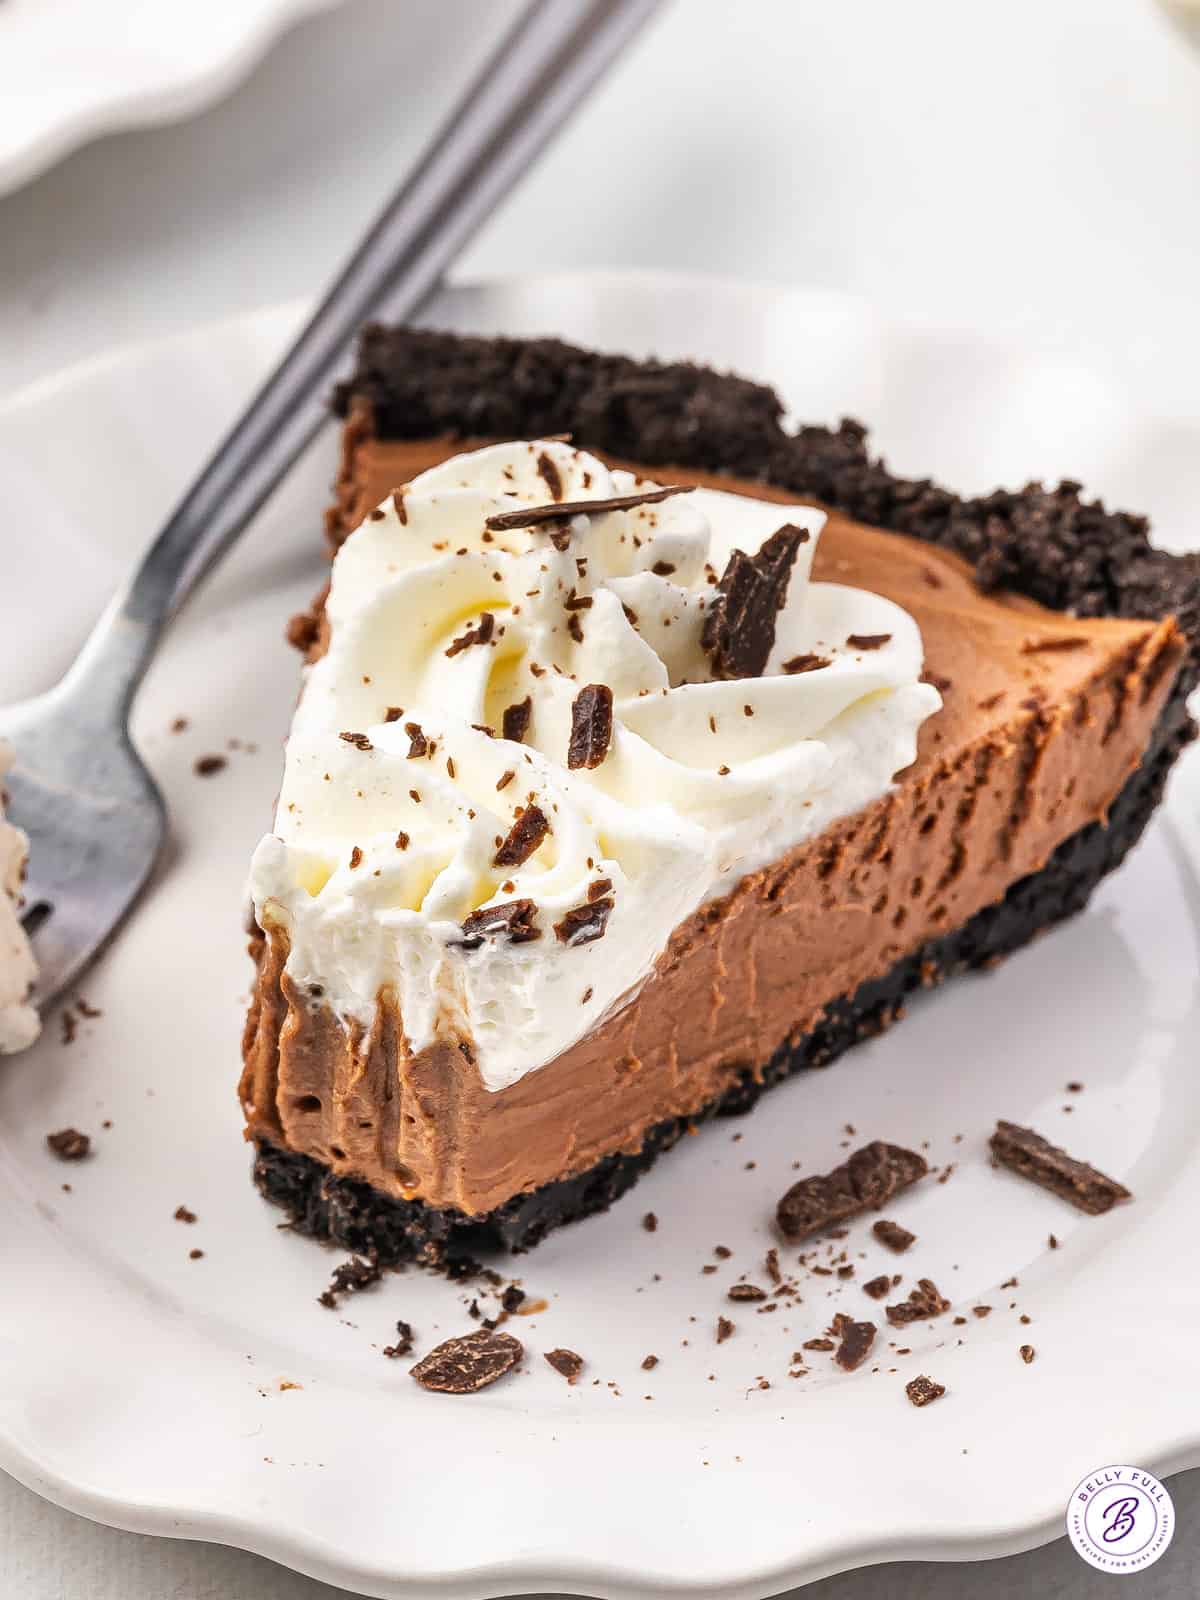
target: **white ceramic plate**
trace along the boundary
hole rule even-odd
[[[22,184],[88,138],[117,130],[172,121],[205,108],[234,86],[288,23],[340,0],[117,0],[5,0],[0,6],[0,195]]]
[[[1167,814],[1085,914],[997,970],[920,1000],[894,1033],[776,1091],[751,1118],[706,1127],[609,1215],[564,1231],[514,1265],[548,1310],[515,1324],[530,1353],[524,1372],[471,1399],[427,1395],[379,1351],[403,1316],[424,1348],[469,1326],[461,1288],[409,1271],[331,1313],[315,1303],[336,1258],[286,1232],[250,1186],[234,1091],[247,968],[241,931],[243,870],[270,813],[298,672],[280,629],[320,582],[319,515],[334,456],[326,438],[173,633],[138,706],[138,737],[170,801],[175,845],[152,891],[83,994],[104,1012],[66,1046],[54,1023],[40,1047],[0,1071],[0,1463],[33,1488],[75,1510],[131,1529],[236,1543],[372,1596],[485,1595],[551,1589],[624,1597],[677,1591],[760,1596],[840,1568],[897,1557],[976,1558],[1034,1545],[1058,1532],[1069,1489],[1094,1466],[1125,1459],[1162,1471],[1200,1461],[1200,1408],[1189,1376],[1200,1317],[1200,1264],[1182,1240],[1200,1205],[1200,1083],[1196,1076],[1200,893],[1192,864],[1196,768],[1177,774]],[[452,292],[436,316],[461,327],[560,332],[602,346],[695,355],[776,379],[796,410],[824,419],[848,408],[874,420],[893,458],[969,486],[1070,468],[1113,495],[1160,511],[1166,536],[1184,540],[1186,506],[1200,504],[1200,437],[1136,415],[1089,373],[957,334],[884,325],[861,304],[827,295],[634,275],[506,281]],[[0,598],[0,699],[48,682],[114,581],[295,323],[288,307],[120,356],[41,385],[0,412],[0,503],[10,551]],[[840,1160],[849,1123],[868,1136],[920,1144],[956,1170],[895,1206],[921,1240],[911,1257],[884,1259],[863,1224],[848,1239],[859,1282],[813,1279],[802,1307],[763,1317],[723,1299],[735,1274],[759,1275],[774,1202],[798,1161],[810,1173]],[[961,1308],[990,1303],[990,1317],[914,1329],[906,1358],[883,1346],[878,1370],[787,1378],[790,1353],[840,1309],[867,1311],[859,1281],[886,1268],[932,1275]],[[1130,1183],[1137,1202],[1093,1220],[987,1165],[985,1137],[999,1115],[1035,1125]],[[74,1167],[50,1159],[43,1136],[69,1123],[95,1136],[94,1158]],[[541,1359],[556,1344],[585,1354],[586,1376],[572,1389]],[[949,1386],[945,1400],[917,1413],[902,1386],[923,1371]],[[192,774],[196,756],[225,751],[228,769],[205,780]],[[718,1242],[735,1252],[715,1275],[701,1273]],[[719,1349],[712,1334],[721,1311],[739,1326]],[[200,1214],[193,1227],[172,1220],[180,1203]]]

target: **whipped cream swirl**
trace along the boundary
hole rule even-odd
[[[469,1039],[484,1084],[497,1091],[555,1058],[637,993],[677,925],[706,901],[884,792],[915,755],[918,726],[941,705],[936,689],[919,681],[923,647],[914,619],[890,601],[866,591],[808,581],[822,513],[708,490],[529,527],[489,530],[489,517],[548,502],[601,500],[654,487],[558,440],[502,444],[451,459],[414,479],[372,513],[337,554],[327,606],[328,651],[308,669],[289,744],[275,827],[255,853],[250,887],[260,922],[287,932],[291,978],[319,989],[335,1011],[370,1028],[382,989],[393,994],[414,1053],[443,1037]],[[732,550],[754,553],[784,523],[804,531],[764,675],[717,682],[702,640],[704,618]],[[568,766],[574,702],[586,685],[605,685],[612,693],[612,739],[597,766]],[[505,850],[518,819],[535,806],[545,822]]]

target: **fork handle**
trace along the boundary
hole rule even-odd
[[[101,617],[67,676],[101,715],[115,712],[122,723],[168,619],[239,537],[327,418],[327,393],[362,322],[373,315],[410,319],[438,286],[443,272],[659,3],[655,0],[533,0],[445,122],[414,171],[377,219],[303,331],[216,451],[137,567]]]

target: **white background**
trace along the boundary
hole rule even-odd
[[[1200,59],[1147,0],[677,0],[468,254],[465,274],[576,266],[662,266],[857,290],[891,310],[1014,333],[1117,370],[1143,405],[1200,416]],[[0,394],[103,349],[319,288],[518,7],[509,0],[349,0],[341,11],[301,25],[222,106],[179,126],[105,139],[0,203]],[[93,1529],[0,1479],[0,1594],[7,1600],[315,1599],[336,1593],[242,1555]],[[804,1592],[815,1600],[1017,1595],[1092,1596],[1098,1581],[1063,1545],[970,1572],[907,1567],[829,1581]],[[1200,1523],[1200,1473],[1174,1483],[1181,1534],[1158,1568],[1121,1586],[1131,1598],[1191,1594]]]

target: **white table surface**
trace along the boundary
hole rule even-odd
[[[1011,332],[1115,368],[1141,400],[1164,412],[1200,412],[1200,55],[1191,53],[1150,0],[771,0],[676,0],[468,254],[464,273],[580,266],[657,266],[814,283],[865,293],[888,309]],[[318,289],[517,6],[512,0],[348,0],[343,10],[300,25],[222,106],[174,127],[102,140],[0,204],[0,396],[87,354]],[[112,1532],[55,1509],[0,1476],[0,1594],[7,1600],[330,1600],[337,1592],[242,1553]],[[1043,1551],[968,1568],[907,1564],[829,1580],[804,1591],[806,1600],[1094,1595],[1105,1585],[1061,1542]],[[1174,1480],[1180,1532],[1167,1558],[1120,1589],[1134,1600],[1190,1596],[1200,1548],[1200,1471]]]

